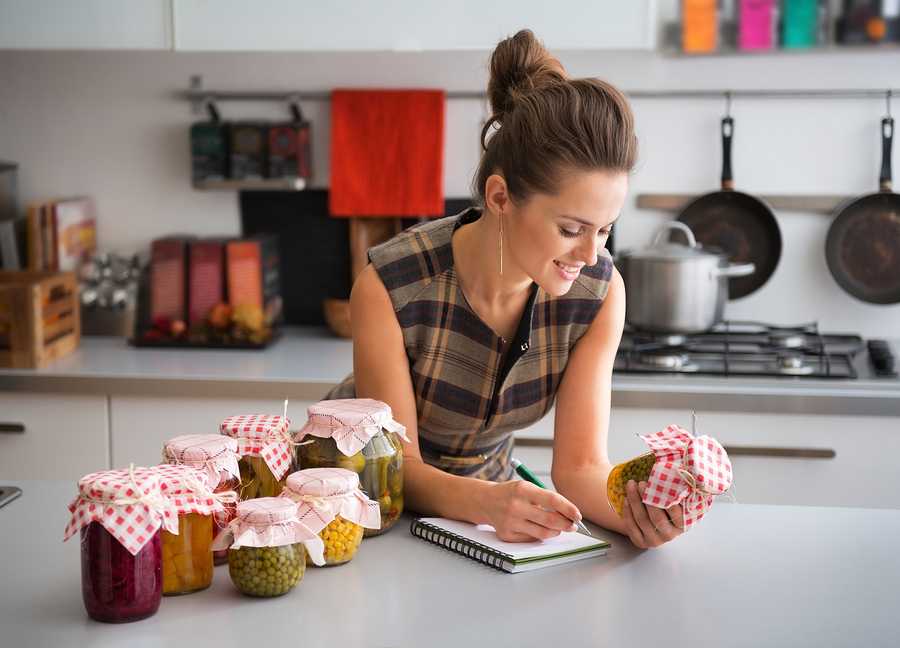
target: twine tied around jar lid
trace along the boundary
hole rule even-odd
[[[172,438],[165,443],[163,449],[163,460],[167,463],[183,464],[203,470],[209,474],[211,487],[215,488],[219,482],[229,478],[240,479],[237,449],[238,445],[237,440],[229,436],[218,434],[189,434]]]
[[[359,479],[356,473],[347,469],[335,468],[313,468],[297,471],[288,476],[284,489],[280,496],[296,502],[298,518],[317,533],[323,529],[338,516],[348,521],[370,529],[378,529],[382,526],[379,503],[372,500],[359,488]]]
[[[81,478],[78,483],[79,495],[67,506],[72,515],[64,533],[64,540],[68,540],[75,532],[95,521],[99,523],[133,555],[137,555],[161,527],[173,534],[178,534],[178,515],[175,506],[162,492],[159,476],[131,464],[127,470],[110,470],[91,473]]]
[[[664,429],[651,435],[639,435],[656,456],[642,500],[646,505],[667,509],[677,504],[682,504],[684,520],[684,531],[688,530],[701,519],[712,505],[715,496],[723,494],[731,487],[733,479],[730,459],[721,444],[711,436],[694,437],[690,432],[676,425],[669,425]]]

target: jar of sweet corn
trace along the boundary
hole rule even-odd
[[[680,504],[683,512],[683,529],[688,530],[701,519],[712,505],[714,497],[725,493],[731,486],[733,480],[731,463],[725,450],[717,440],[708,436],[694,436],[686,430],[676,425],[670,425],[663,430],[652,434],[638,436],[650,447],[650,452],[614,466],[607,479],[607,495],[610,505],[618,514],[622,515],[628,481],[646,482],[646,488],[641,500],[644,505],[667,509]]]
[[[177,515],[172,505],[162,494],[159,478],[148,472],[140,473],[130,469],[97,472],[84,476],[78,483],[78,495],[69,506],[71,517],[64,534],[66,540],[80,530],[81,545],[82,595],[87,614],[96,621],[119,623],[139,620],[154,615],[160,604],[162,589],[162,566],[161,529],[178,532]]]
[[[237,439],[238,446],[240,482],[239,499],[243,501],[260,497],[273,497],[279,495],[284,485],[284,479],[293,467],[293,441],[289,431],[291,421],[286,416],[272,415],[241,415],[227,418],[220,424],[220,432],[224,435]]]
[[[315,564],[324,564],[322,539],[297,518],[297,504],[286,498],[263,497],[238,503],[236,516],[216,539],[213,545],[215,550],[228,549],[229,574],[237,589],[247,595],[257,597],[273,597],[285,594],[295,587],[303,578],[307,554]]]
[[[235,515],[236,501],[232,501],[231,494],[236,494],[240,486],[240,475],[237,450],[238,443],[235,438],[218,434],[195,434],[178,436],[166,442],[163,449],[163,459],[167,464],[184,465],[206,472],[214,493],[223,497],[224,511],[213,515],[213,535],[217,534]],[[216,565],[227,563],[227,551],[214,552],[213,560]]]
[[[162,532],[163,595],[174,595],[187,594],[205,589],[211,584],[213,573],[213,556],[211,546],[214,537],[213,526],[213,515],[225,511],[220,497],[211,490],[208,473],[183,465],[169,465],[165,464],[148,469],[159,475],[163,495],[169,499],[178,514],[178,533]]]
[[[331,566],[346,563],[356,554],[363,537],[364,528],[378,529],[381,521],[378,504],[366,496],[360,489],[358,475],[352,471],[340,468],[311,468],[289,474],[282,496],[297,502],[297,518],[320,536],[324,543],[325,564]]]
[[[400,517],[404,506],[403,483],[403,454],[401,440],[409,442],[403,425],[393,419],[390,405],[371,399],[339,399],[322,401],[309,407],[307,422],[297,435],[296,462],[300,469],[331,467],[347,469],[357,473],[362,491],[379,505],[381,521],[380,528],[364,528],[364,537],[377,535],[390,529]]]

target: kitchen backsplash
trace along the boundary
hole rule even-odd
[[[487,52],[276,54],[129,52],[0,52],[0,158],[18,162],[20,204],[51,195],[92,195],[97,202],[99,243],[103,249],[126,254],[146,249],[153,238],[186,230],[199,237],[241,233],[242,201],[235,192],[197,191],[190,186],[189,124],[202,118],[173,93],[187,87],[190,74],[202,74],[209,87],[273,90],[286,88],[316,91],[338,87],[441,87],[451,90],[484,90]],[[885,111],[884,99],[735,100],[734,174],[736,188],[759,194],[859,194],[875,190],[879,160],[878,123]],[[572,76],[601,76],[627,90],[779,88],[886,88],[897,84],[895,51],[685,58],[635,52],[559,52]],[[635,209],[634,197],[641,192],[705,192],[718,187],[721,155],[717,127],[725,105],[721,100],[635,99],[634,104],[641,150],[616,242],[619,249],[647,244],[653,230],[671,214]],[[825,264],[824,243],[830,217],[811,213],[777,213],[785,247],[774,277],[757,293],[728,305],[727,317],[791,323],[819,320],[825,330],[895,337],[900,329],[900,306],[874,306],[855,301],[836,285]],[[478,100],[449,100],[446,113],[445,194],[466,197],[480,151],[478,136],[486,111]],[[309,101],[301,107],[313,127],[314,188],[328,188],[328,102]],[[223,120],[282,119],[287,107],[272,103],[237,102],[220,104]],[[251,230],[267,218],[289,222],[293,198],[284,193],[267,205],[265,195],[245,194],[244,201],[260,202]],[[320,217],[311,230],[323,235],[335,256],[347,250],[345,225]],[[303,305],[292,315],[288,305],[287,319],[311,319],[314,310]],[[285,276],[286,286],[309,271],[305,261]],[[346,267],[337,256],[329,257],[336,267]],[[348,279],[334,275],[335,285]]]

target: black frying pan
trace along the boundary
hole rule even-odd
[[[723,147],[723,164],[721,180],[721,190],[703,195],[695,199],[682,209],[677,219],[690,227],[698,241],[706,248],[717,248],[726,253],[732,263],[754,263],[756,272],[747,276],[729,278],[729,298],[734,299],[749,295],[761,287],[773,274],[781,256],[782,242],[780,231],[773,212],[764,202],[753,196],[733,189],[734,185],[731,166],[731,147],[734,125],[732,117],[724,117],[721,123],[721,131]]]
[[[887,117],[882,120],[882,163],[879,181],[880,190],[854,199],[838,208],[837,214],[828,231],[826,242],[826,259],[830,270],[837,283],[849,294],[863,301],[878,304],[892,304],[900,302],[900,195],[892,191],[892,170],[891,161],[893,130],[893,118]]]

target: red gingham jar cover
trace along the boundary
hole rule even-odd
[[[656,461],[651,471],[642,500],[644,504],[666,509],[676,504],[682,504],[684,519],[684,529],[688,530],[703,517],[712,504],[714,496],[725,493],[731,486],[733,480],[731,463],[725,450],[714,438],[707,436],[694,437],[687,430],[675,425],[670,425],[663,430],[649,435],[639,435],[656,455]]]
[[[392,418],[392,411],[389,405],[383,402],[371,399],[351,399],[324,400],[310,406],[307,411],[309,420],[298,433],[298,440],[302,440],[306,434],[321,438],[333,438],[338,449],[347,456],[355,455],[375,436],[383,429],[398,434],[404,441],[409,442],[404,426]]]
[[[166,463],[173,464],[183,464],[207,472],[210,478],[209,483],[215,488],[219,483],[233,478],[240,479],[237,450],[238,444],[237,439],[219,434],[195,434],[178,436],[167,441],[164,445],[163,458]]]
[[[159,476],[145,469],[131,468],[123,470],[111,470],[92,473],[81,478],[78,483],[79,494],[68,506],[71,516],[64,533],[64,541],[93,521],[98,522],[132,554],[136,555],[153,537],[161,527],[174,534],[178,534],[178,514],[173,504],[162,494]]]
[[[254,547],[272,547],[283,546],[302,542],[314,563],[320,566],[324,564],[324,543],[318,535],[297,518],[297,505],[289,499],[278,497],[262,497],[239,502],[236,516],[214,540],[212,549],[216,551],[232,548],[237,549],[243,546]]]
[[[279,415],[240,415],[226,418],[220,425],[221,434],[238,439],[238,455],[243,456],[262,456],[277,481],[282,479],[292,465],[292,439],[288,431],[291,423],[290,419]]]
[[[224,507],[223,503],[236,501],[238,495],[234,492],[214,493],[210,485],[210,477],[208,473],[185,465],[171,464],[164,464],[156,466],[134,469],[139,475],[145,471],[157,475],[159,479],[161,493],[171,501],[179,515],[194,513],[202,515],[208,515],[224,512]]]
[[[297,517],[317,534],[338,516],[367,528],[379,529],[381,525],[380,509],[378,503],[370,499],[360,490],[358,475],[352,471],[340,468],[311,468],[295,472],[288,476],[281,497],[286,497],[297,503]]]

